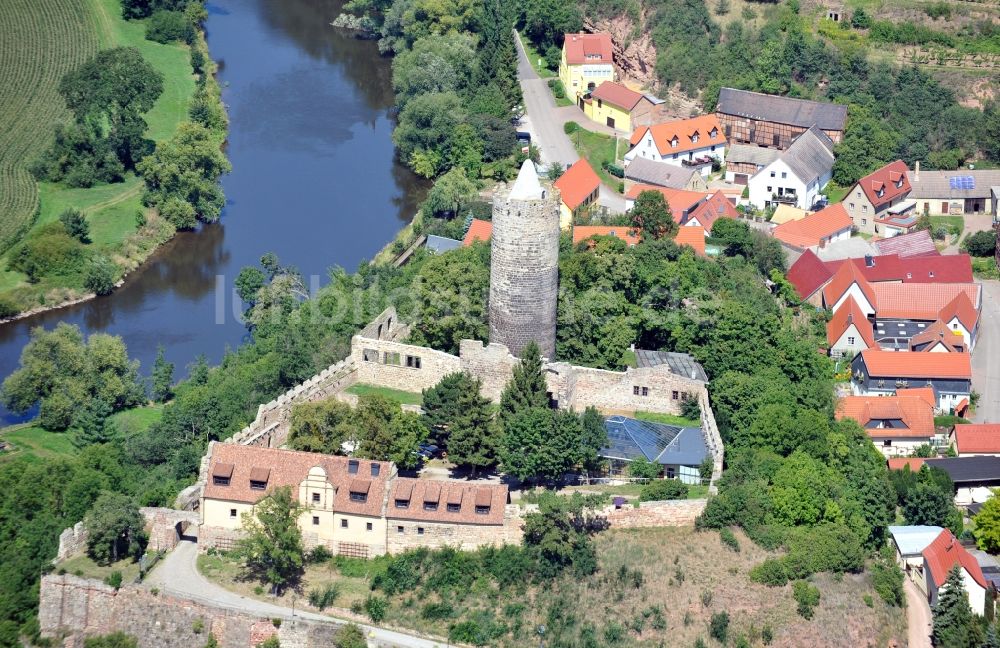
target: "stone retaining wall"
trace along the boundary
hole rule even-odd
[[[389,554],[396,554],[419,548],[441,548],[446,546],[461,550],[474,550],[480,547],[508,544],[520,544],[523,537],[523,521],[520,507],[516,505],[506,505],[503,527],[465,524],[452,524],[396,519],[389,518],[387,526],[387,549]],[[399,527],[403,527],[403,532],[399,533]]]
[[[175,547],[180,540],[179,533],[186,533],[191,528],[191,535],[196,535],[196,529],[200,522],[198,514],[194,512],[155,507],[141,507],[140,512],[145,519],[149,540],[148,548],[152,551],[166,551]],[[72,527],[65,529],[60,535],[57,553],[54,563],[60,562],[85,549],[89,535],[81,521]]]
[[[172,597],[163,593],[156,595],[140,586],[128,585],[116,590],[98,581],[63,575],[50,575],[43,576],[40,589],[39,619],[42,635],[58,639],[56,645],[67,647],[81,647],[85,637],[120,631],[136,637],[140,648],[188,648],[204,646],[210,633],[214,635],[220,648],[253,648],[273,634],[277,634],[282,648],[327,648],[334,645],[333,636],[339,626],[335,622],[323,623],[300,619],[284,619],[279,629],[275,629],[270,620],[244,612]]]
[[[702,512],[707,504],[707,499],[678,500],[647,502],[641,502],[637,508],[629,502],[617,510],[613,505],[608,507],[601,512],[608,520],[611,528],[646,528],[693,525],[696,519]]]

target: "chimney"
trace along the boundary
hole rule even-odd
[[[914,179],[919,182],[920,170],[920,162],[918,159],[916,162],[915,160],[914,175]]]
[[[867,254],[866,254],[864,258],[865,258],[865,266],[869,268],[874,267],[875,265],[875,261],[873,255]]]

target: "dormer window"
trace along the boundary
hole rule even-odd
[[[379,477],[380,473],[380,464],[372,462],[371,467],[371,476],[374,478]]]
[[[713,127],[709,134],[710,135],[710,139],[714,139],[716,138],[718,133],[718,129]]]
[[[676,148],[678,145],[678,140],[676,136],[670,140],[670,144],[672,148]]]
[[[267,484],[269,477],[270,469],[266,467],[254,467],[251,471],[249,480],[251,490],[266,490]]]
[[[352,480],[349,486],[349,497],[352,502],[364,503],[367,502],[368,493],[370,488],[371,482],[364,480]]]
[[[396,498],[394,504],[395,508],[404,509],[408,508],[410,503],[409,499]]]
[[[699,136],[697,132],[696,133],[692,135],[691,139],[693,143],[694,143],[698,142]]]
[[[434,511],[438,510],[441,492],[441,487],[439,483],[430,483],[425,486],[423,501],[423,509],[426,511]]]
[[[463,495],[463,489],[460,488],[454,489],[448,494],[447,501],[447,512],[459,512],[461,511]]]
[[[321,497],[320,493],[316,492],[312,492],[312,502],[317,504],[321,502]]]
[[[401,509],[405,509],[409,507],[413,487],[413,483],[408,481],[400,481],[396,489],[394,502],[395,508]]]
[[[213,484],[219,486],[229,486],[231,481],[232,476],[234,469],[234,464],[218,463],[214,467],[212,475]]]
[[[353,459],[348,461],[348,474],[357,474],[359,469],[359,462]]]
[[[475,513],[478,515],[487,515],[490,513],[492,501],[492,493],[490,489],[485,488],[481,488],[476,491],[475,508]]]

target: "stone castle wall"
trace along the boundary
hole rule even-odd
[[[676,414],[680,413],[684,394],[697,398],[706,391],[705,383],[671,372],[666,365],[644,368],[628,368],[623,372],[581,367],[561,363],[550,366],[564,378],[560,407],[581,411],[592,406],[605,413],[621,413],[630,414],[636,411]]]
[[[549,187],[543,188],[541,200],[508,199],[509,191],[504,187],[497,191],[493,204],[491,250],[489,309],[490,342],[505,344],[518,357],[530,340],[537,342],[544,357],[555,359],[556,313],[558,298],[558,266],[560,206],[559,190]]]
[[[39,620],[43,636],[56,638],[59,646],[80,648],[85,637],[121,631],[136,637],[140,648],[191,648],[205,645],[210,633],[215,636],[220,648],[253,648],[273,634],[277,634],[282,648],[327,648],[334,645],[334,634],[339,626],[336,622],[322,623],[304,620],[300,617],[283,619],[280,629],[275,629],[271,621],[239,610],[172,597],[163,593],[156,595],[138,586],[128,585],[116,590],[98,581],[67,575],[43,575],[40,589]]]
[[[503,527],[480,525],[462,525],[388,518],[387,549],[389,554],[396,554],[419,548],[437,548],[450,547],[462,550],[473,550],[481,547],[508,544],[520,544],[523,538],[523,520],[520,507],[516,505],[506,505]],[[404,530],[400,534],[399,526]]]
[[[411,392],[418,392],[434,386],[446,375],[462,370],[461,361],[457,356],[424,347],[388,340],[379,340],[358,335],[352,338],[351,362],[356,369],[356,379],[359,383],[376,385]]]
[[[197,513],[157,507],[141,507],[140,512],[146,521],[146,530],[149,535],[148,550],[153,551],[166,551],[175,547],[180,540],[180,533],[186,533],[190,530],[193,536],[200,521]],[[66,529],[60,534],[58,550],[54,563],[60,562],[75,554],[83,551],[86,547],[89,535],[82,522],[79,522],[72,527]]]
[[[603,510],[600,514],[606,517],[611,528],[650,528],[670,526],[685,526],[692,525],[707,505],[707,500],[703,499],[696,500],[677,500],[646,502],[641,502],[637,508],[629,502],[620,508],[610,506]]]

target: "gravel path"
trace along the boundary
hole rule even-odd
[[[905,577],[904,586],[907,604],[908,636],[907,648],[931,648],[930,636],[932,625],[932,616],[927,600],[909,577]]]

